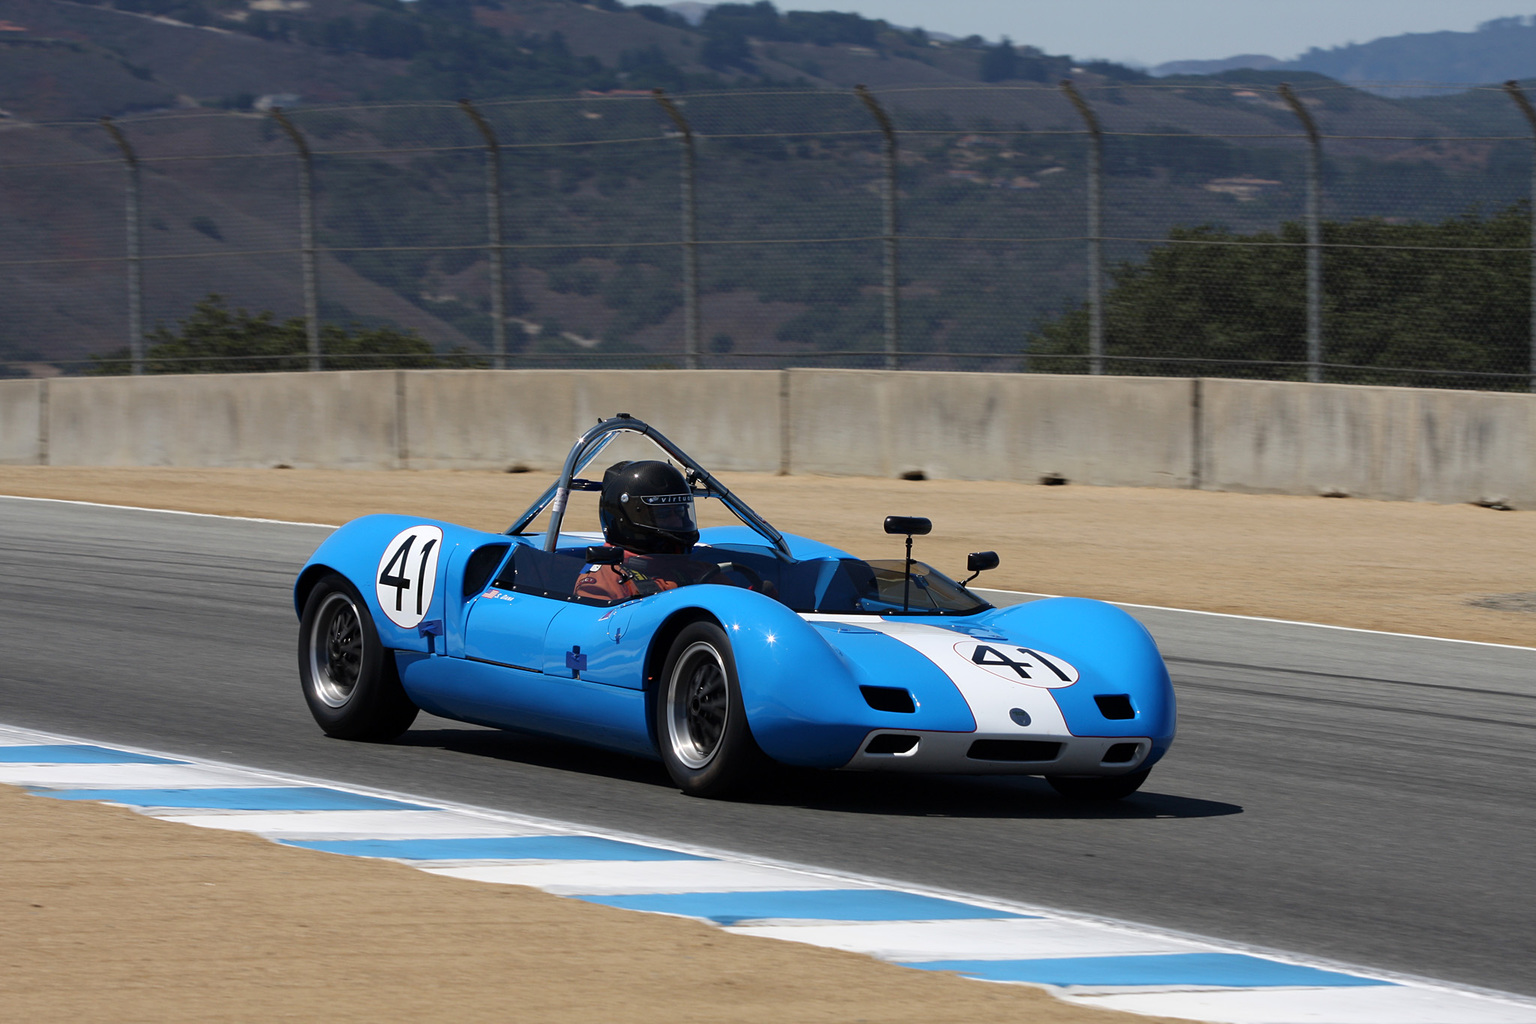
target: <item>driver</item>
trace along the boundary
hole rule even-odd
[[[599,502],[599,518],[607,545],[625,550],[622,565],[586,565],[574,589],[575,597],[610,601],[628,599],[699,582],[715,565],[688,557],[699,536],[692,492],[680,470],[662,461],[626,461],[610,466],[604,474]]]

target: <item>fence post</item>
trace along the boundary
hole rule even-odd
[[[141,189],[139,164],[132,146],[110,117],[101,117],[101,124],[114,140],[123,154],[127,176],[125,206],[127,241],[128,334],[131,372],[134,376],[144,373],[144,340],[142,322],[141,239]]]
[[[1063,79],[1061,87],[1084,122],[1090,137],[1087,192],[1089,279],[1089,350],[1090,374],[1103,374],[1105,329],[1103,309],[1102,204],[1102,128],[1092,108],[1075,88],[1070,79]]]
[[[856,85],[855,91],[879,126],[883,136],[884,175],[882,185],[884,270],[885,370],[900,369],[899,281],[898,202],[898,159],[897,138],[892,121],[865,85]]]
[[[1305,222],[1307,237],[1307,379],[1312,383],[1322,382],[1323,345],[1321,203],[1321,137],[1315,121],[1287,82],[1278,87],[1279,93],[1303,125],[1309,140]]]
[[[698,288],[698,267],[696,225],[695,170],[696,161],[694,135],[688,122],[680,110],[661,88],[655,88],[652,95],[678,128],[682,142],[681,177],[682,232],[684,241],[683,266],[685,369],[701,368],[700,319]]]
[[[493,369],[506,369],[506,353],[505,280],[501,196],[501,160],[499,142],[491,126],[468,99],[460,99],[460,106],[482,135],[486,145],[486,195],[488,226],[488,253],[490,269]]]
[[[318,371],[322,368],[318,303],[318,277],[314,233],[313,188],[313,170],[311,153],[302,135],[276,105],[269,111],[295,144],[300,160],[300,227],[306,331],[309,353],[309,371]]]
[[[1508,80],[1504,87],[1526,118],[1532,130],[1533,142],[1532,180],[1530,200],[1531,232],[1530,332],[1529,339],[1530,351],[1529,368],[1530,378],[1529,387],[1532,392],[1536,392],[1536,111],[1516,80]]]

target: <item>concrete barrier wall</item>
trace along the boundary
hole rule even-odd
[[[399,442],[397,371],[363,371],[319,374],[296,373],[78,378],[60,378],[48,382],[47,417],[48,429],[47,462],[52,465],[175,466],[391,468],[398,464]]]
[[[1200,483],[1206,489],[1301,494],[1336,494],[1379,499],[1449,502],[1496,500],[1527,508],[1536,507],[1536,395],[1211,379],[1200,382]]]
[[[1536,509],[1536,395],[1228,380],[822,370],[752,371],[451,371],[447,370],[0,380],[0,464],[272,467],[556,469],[580,430],[621,410],[650,421],[706,463],[721,470],[1034,481],[1050,475],[1085,484],[1180,487],[1448,502],[1494,500]]]
[[[36,465],[45,462],[44,433],[47,424],[43,414],[47,390],[44,381],[26,380],[0,381],[0,465]]]
[[[1403,389],[1209,379],[1201,382],[1201,487],[1216,490],[1304,494],[1325,493],[1398,500],[1416,497],[1418,475],[1414,461],[1413,428],[1416,392]]]
[[[602,419],[624,411],[651,423],[705,463],[725,470],[775,472],[781,469],[783,423],[780,374],[772,371],[532,371],[443,371],[402,373],[404,391],[403,414],[407,429],[405,465],[411,468],[558,468],[580,432]]]
[[[1195,381],[1185,379],[909,372],[789,370],[789,472],[894,476],[918,472],[933,478],[1036,481],[1048,475],[1091,485],[1191,487],[1195,442],[1191,412]]]

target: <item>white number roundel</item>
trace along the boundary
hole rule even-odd
[[[424,619],[430,607],[435,587],[438,558],[444,535],[439,527],[419,524],[401,532],[387,544],[379,563],[376,579],[376,594],[380,606],[390,621],[403,628],[414,628]]]
[[[1060,657],[1000,642],[965,641],[955,645],[955,650],[963,659],[1004,679],[1032,686],[1050,689],[1066,687],[1076,683],[1080,677],[1079,670]]]

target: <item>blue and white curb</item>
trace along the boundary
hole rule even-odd
[[[949,971],[988,982],[1034,984],[1072,1003],[1137,1013],[1245,1024],[1536,1024],[1536,1001],[1252,949],[1056,911],[747,858],[572,825],[113,747],[0,726],[0,783],[23,786],[44,797],[116,803],[168,822],[258,834],[281,844],[335,853],[400,861],[431,873],[493,884],[516,884],[607,906],[704,920],[731,932],[857,952],[917,969]]]

